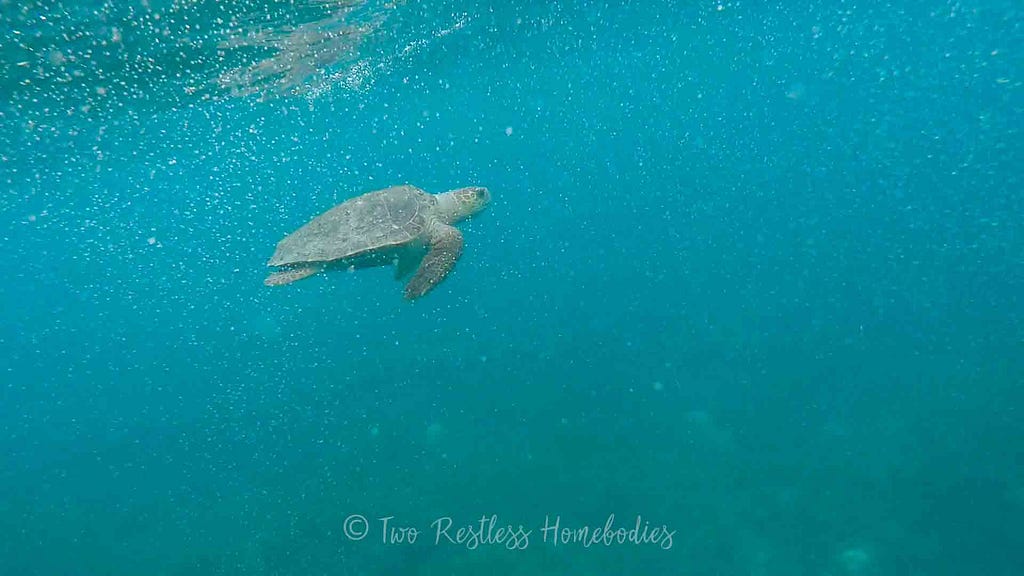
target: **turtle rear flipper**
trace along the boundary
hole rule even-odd
[[[429,251],[423,259],[416,273],[405,288],[405,298],[411,300],[422,296],[443,280],[453,268],[462,251],[463,245],[463,236],[457,229],[448,225],[438,225],[429,239]]]
[[[279,286],[288,284],[306,278],[319,272],[322,270],[322,266],[316,265],[306,265],[275,272],[269,275],[264,281],[265,286]]]

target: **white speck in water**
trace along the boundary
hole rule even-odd
[[[505,129],[505,133],[507,136],[511,136],[513,133],[513,128],[510,126]]]
[[[157,243],[157,239],[154,237],[150,237],[147,239],[147,243],[150,245],[154,245]]]

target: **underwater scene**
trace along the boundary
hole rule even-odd
[[[1024,5],[1017,0],[766,1],[714,0],[0,0],[0,576],[387,575],[944,576],[1024,574]]]

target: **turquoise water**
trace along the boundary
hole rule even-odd
[[[606,2],[241,2],[151,0],[119,3],[0,2],[0,246],[5,257],[0,299],[0,575],[610,574],[839,576],[1017,574],[1024,563],[1024,56],[1024,11],[1012,0],[870,3]],[[476,184],[490,188],[493,206],[463,226],[466,248],[453,274],[422,300],[407,303],[389,268],[324,274],[278,290],[261,285],[276,242],[313,216],[352,196],[404,182],[435,192]]]

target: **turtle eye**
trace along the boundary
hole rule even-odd
[[[478,189],[475,193],[476,197],[479,199],[483,199],[484,195],[484,191],[482,189]]]

